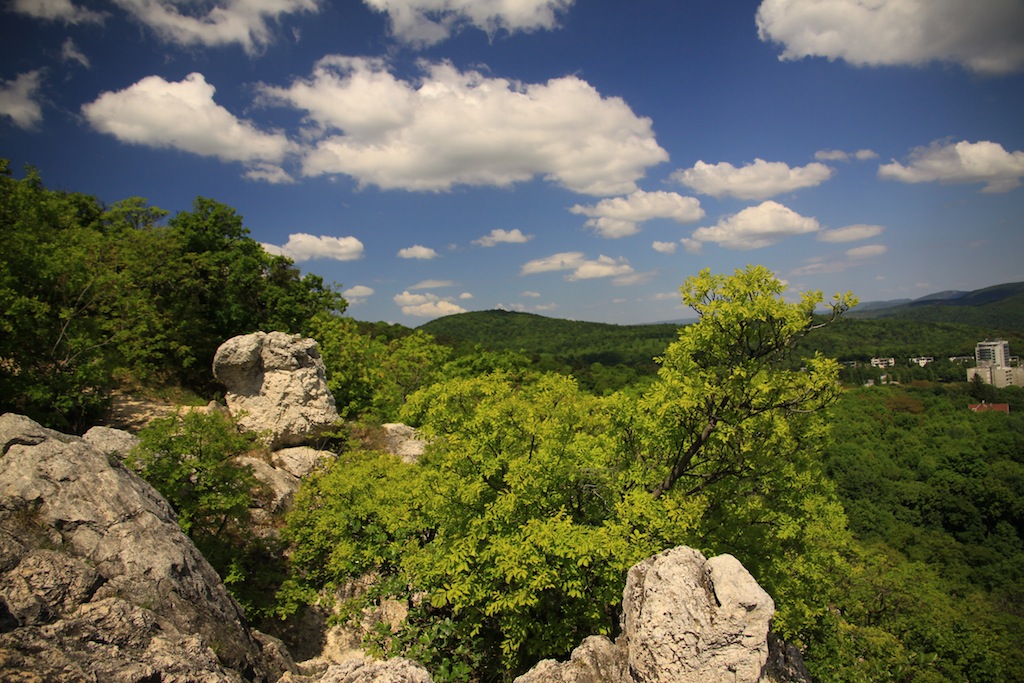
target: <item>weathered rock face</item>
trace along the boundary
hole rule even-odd
[[[226,400],[229,410],[243,429],[265,435],[268,447],[272,449],[300,445],[332,425],[338,418],[334,399],[327,387],[324,366],[315,340],[278,332],[257,332],[228,339],[217,349],[213,366],[214,375],[227,389]]]
[[[758,681],[768,657],[768,631],[775,608],[773,600],[733,556],[723,555],[707,560],[698,551],[688,548],[676,548],[643,561],[630,569],[624,593],[622,631],[628,645],[628,662],[634,681],[651,683],[658,681],[684,683],[712,680]]]
[[[419,433],[413,427],[400,423],[384,423],[382,427],[384,439],[384,447],[386,451],[400,457],[404,462],[415,463],[424,454],[427,442],[419,437]]]
[[[266,681],[273,677],[260,645],[245,627],[240,611],[213,569],[181,531],[167,502],[145,482],[83,439],[48,430],[22,416],[7,414],[0,416],[0,673],[4,680],[64,680],[155,681],[159,680]]]
[[[588,637],[565,663],[545,660],[515,681],[520,683],[685,683],[702,681],[729,681],[733,683],[753,683],[768,679],[769,627],[774,611],[774,602],[734,557],[725,554],[708,560],[696,550],[681,546],[650,558],[630,568],[623,596],[622,634],[614,643],[605,637]]]

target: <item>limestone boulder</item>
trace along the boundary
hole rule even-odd
[[[245,625],[241,612],[213,569],[180,528],[169,505],[152,487],[85,439],[47,430],[23,415],[4,414],[0,421],[0,680],[127,680],[270,681],[271,677],[262,648]]]
[[[227,407],[242,429],[259,434],[270,449],[300,445],[322,433],[339,419],[334,400],[327,386],[324,365],[315,340],[278,332],[257,332],[228,339],[216,351],[213,366],[214,377],[225,386]]]

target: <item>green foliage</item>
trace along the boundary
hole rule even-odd
[[[250,616],[254,617],[271,609],[273,591],[283,578],[284,567],[279,555],[280,549],[252,536],[249,522],[249,508],[253,506],[254,496],[261,488],[250,467],[238,464],[235,459],[255,449],[253,436],[240,433],[230,418],[216,412],[206,413],[194,411],[152,422],[139,433],[140,444],[125,461],[168,500],[177,514],[179,524],[222,577],[226,585]]]
[[[374,337],[361,332],[361,325],[352,319],[322,312],[308,322],[309,334],[318,341],[327,372],[328,387],[334,395],[339,414],[345,417],[384,421],[396,417],[407,396],[436,379],[449,355],[449,349],[435,343],[430,335],[419,331],[389,339],[382,335]]]
[[[235,210],[209,199],[197,198],[192,211],[176,214],[165,228],[159,224],[168,213],[134,197],[105,208],[92,196],[46,189],[37,171],[29,168],[21,181],[12,177],[8,162],[0,159],[0,409],[21,412],[52,427],[78,432],[93,424],[104,409],[116,376],[152,383],[176,381],[199,391],[213,387],[209,369],[217,346],[231,336],[260,329],[305,332],[308,321],[318,313],[341,313],[346,302],[314,275],[302,275],[287,258],[268,254],[249,236]]]
[[[290,596],[372,575],[377,579],[368,601],[391,595],[419,606],[399,634],[383,634],[392,651],[418,652],[425,640],[434,640],[436,669],[443,677],[497,679],[518,673],[542,657],[563,656],[587,634],[615,632],[625,571],[641,558],[683,543],[736,554],[791,605],[779,618],[786,633],[804,634],[827,612],[829,592],[848,540],[843,513],[816,462],[825,426],[812,413],[835,397],[836,363],[817,358],[803,371],[784,369],[795,340],[815,327],[811,312],[821,295],[810,295],[794,306],[781,300],[782,287],[765,269],[751,268],[727,278],[704,273],[687,281],[683,297],[703,316],[668,349],[658,382],[641,397],[616,394],[602,398],[582,390],[572,378],[517,369],[478,376],[458,376],[424,387],[406,401],[400,417],[420,427],[431,445],[417,465],[406,465],[389,456],[355,453],[303,487],[287,526],[297,572]],[[850,300],[838,298],[834,309],[838,315]]]

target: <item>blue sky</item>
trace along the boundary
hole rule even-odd
[[[766,265],[798,292],[851,290],[863,300],[911,298],[946,289],[971,290],[1024,277],[1024,0],[635,0],[80,0],[8,0],[0,24],[0,156],[39,168],[48,187],[92,193],[107,203],[138,195],[171,212],[188,210],[195,196],[208,196],[236,208],[256,239],[344,290],[352,317],[417,325],[444,314],[500,308],[573,319],[629,324],[688,318],[677,291],[685,278],[705,268],[724,273],[751,263]]]

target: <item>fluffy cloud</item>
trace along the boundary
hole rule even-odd
[[[102,23],[105,17],[102,13],[93,11],[74,5],[68,0],[14,0],[10,8],[15,12],[39,19],[62,22],[66,24]]]
[[[215,88],[206,82],[202,74],[192,73],[179,82],[169,82],[158,76],[149,76],[120,91],[103,93],[93,102],[83,105],[83,114],[95,129],[114,136],[123,142],[161,148],[173,148],[204,156],[259,165],[266,162],[280,163],[295,147],[281,132],[264,133],[251,123],[237,118],[214,101]],[[258,167],[255,179],[260,177]]]
[[[563,252],[546,257],[529,261],[521,267],[520,275],[525,275],[565,270],[573,271],[564,277],[568,281],[612,277],[620,279],[633,274],[634,270],[624,258],[615,259],[602,255],[595,260],[587,259],[582,252]]]
[[[39,69],[21,74],[14,81],[4,81],[0,87],[0,115],[8,117],[21,129],[31,129],[42,120],[42,113],[40,104],[36,99],[40,85],[42,73]]]
[[[677,246],[678,245],[674,242],[653,241],[652,248],[656,251],[667,254],[675,253]]]
[[[704,217],[705,213],[697,199],[665,191],[649,192],[639,190],[627,196],[605,199],[592,206],[575,205],[569,209],[574,214],[591,217],[585,224],[594,230],[599,236],[607,238],[618,238],[636,234],[640,230],[639,223],[656,218],[669,218],[681,224],[696,221]]]
[[[394,302],[400,307],[403,314],[416,317],[432,318],[466,312],[466,310],[449,299],[439,297],[433,294],[413,294],[408,291],[404,292],[393,297]]]
[[[429,260],[440,256],[434,249],[419,245],[415,245],[411,247],[404,248],[398,251],[397,256],[404,259],[416,259]]]
[[[295,233],[290,235],[287,243],[282,246],[278,246],[262,243],[263,248],[270,253],[285,256],[296,262],[300,262],[317,259],[328,259],[342,261],[359,260],[364,254],[364,244],[355,237],[341,237],[321,236],[317,237],[306,233]]]
[[[782,59],[793,60],[811,56],[841,59],[858,66],[917,65],[932,61],[955,62],[977,73],[1004,74],[1024,69],[1024,4],[1010,0],[905,0],[828,0],[763,0],[757,12],[756,21],[760,38],[783,45]]]
[[[374,9],[388,14],[393,35],[400,40],[416,46],[425,46],[435,44],[447,38],[464,25],[470,25],[485,31],[492,35],[502,30],[509,32],[556,28],[558,14],[572,6],[574,0],[515,0],[499,2],[482,2],[478,0],[364,0],[365,4]]]
[[[988,141],[973,143],[962,141],[953,144],[936,142],[930,146],[916,148],[911,151],[908,165],[904,166],[896,161],[880,166],[878,173],[880,178],[910,183],[938,181],[948,183],[986,183],[982,191],[988,193],[1005,192],[1019,187],[1024,173],[1024,151],[1007,152],[1000,144]]]
[[[524,243],[534,238],[533,235],[524,235],[519,228],[509,231],[502,229],[493,229],[489,234],[472,241],[472,244],[483,247],[492,247],[502,243]]]
[[[205,46],[241,45],[251,55],[272,40],[271,24],[279,21],[283,16],[300,12],[317,12],[318,0],[214,0],[210,2],[197,3],[178,0],[113,0],[123,9],[166,41],[186,46],[198,45]],[[199,9],[193,13],[186,13],[181,10],[194,7]]]
[[[827,150],[820,150],[815,153],[815,158],[819,161],[848,161],[852,158],[861,161],[873,159],[878,157],[877,153],[869,149],[861,149],[851,153],[841,150],[825,149]]]
[[[699,160],[692,168],[677,171],[672,174],[673,179],[700,193],[716,197],[730,196],[746,200],[758,200],[803,188],[816,186],[829,179],[834,171],[822,163],[812,163],[802,167],[790,167],[782,162],[767,162],[761,159],[755,159],[754,163],[738,168],[727,162],[712,165]]]
[[[354,178],[363,186],[422,191],[446,191],[457,185],[509,186],[539,175],[572,191],[596,195],[632,193],[647,167],[667,160],[668,154],[656,143],[650,119],[636,116],[621,98],[604,98],[589,84],[571,75],[539,84],[527,84],[456,69],[450,63],[421,63],[423,77],[416,82],[397,79],[382,60],[334,55],[319,60],[310,78],[297,80],[286,88],[262,86],[263,100],[304,110],[315,142],[303,160],[305,175],[345,174]]]
[[[703,243],[714,242],[731,249],[751,249],[767,247],[775,244],[788,236],[817,232],[821,226],[815,218],[802,216],[782,205],[773,201],[766,201],[759,205],[748,208],[720,220],[715,226],[698,228],[690,238],[682,240],[689,251],[698,251]]]
[[[877,236],[883,232],[885,228],[879,225],[857,224],[829,230],[823,230],[818,233],[817,238],[820,241],[838,243],[856,241]]]
[[[357,285],[343,291],[342,295],[350,305],[358,305],[363,303],[371,296],[375,294],[375,290],[370,287],[361,285]]]

